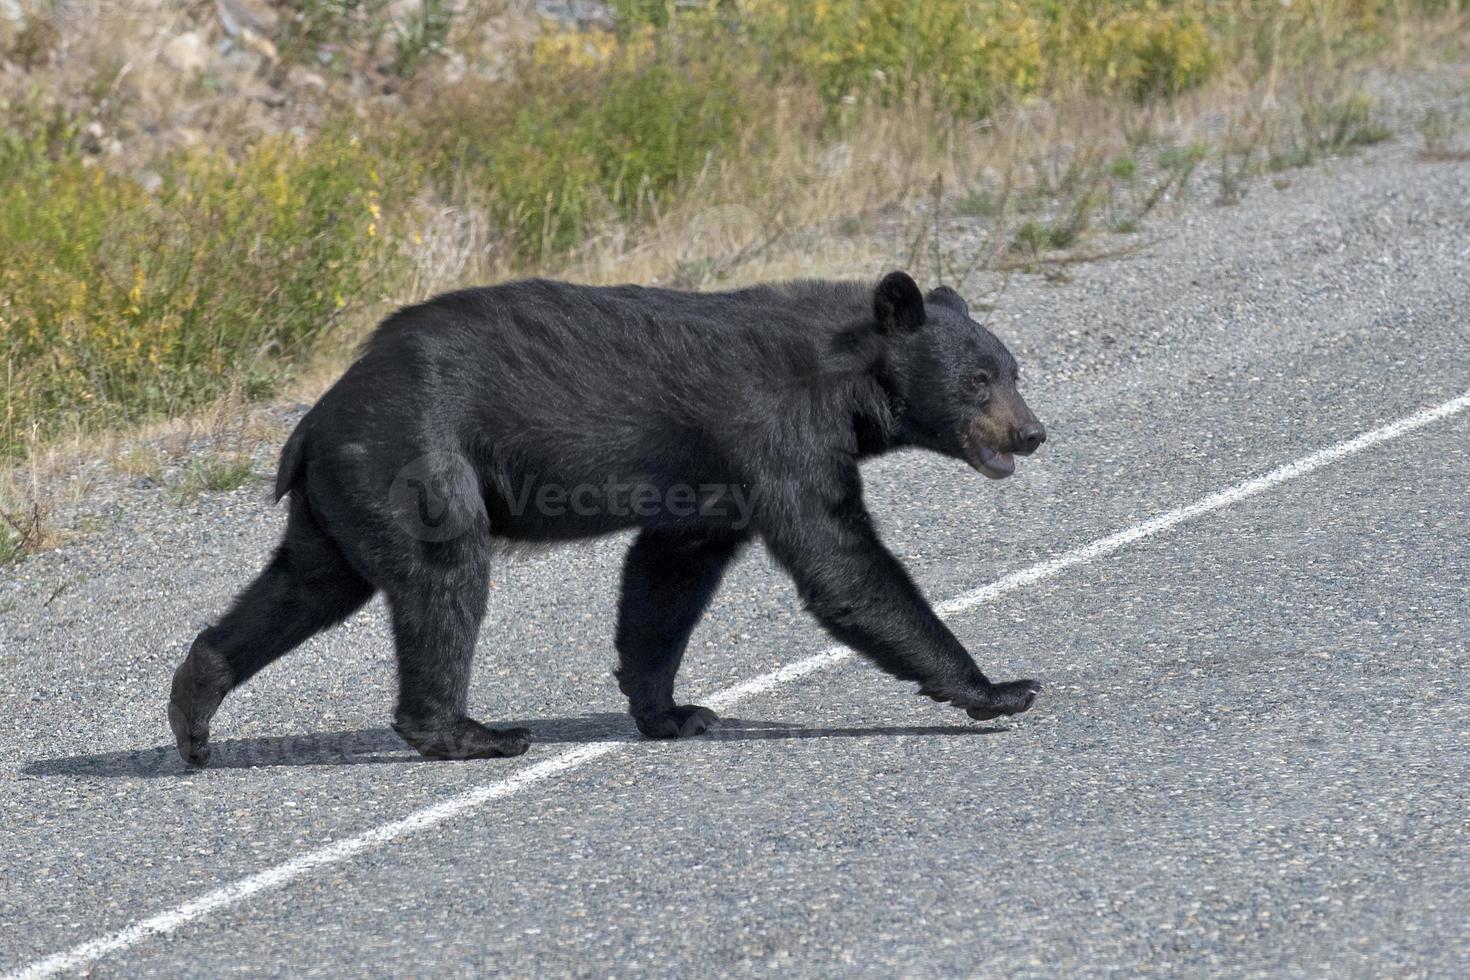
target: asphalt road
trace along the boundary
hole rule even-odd
[[[213,769],[184,772],[163,718],[168,677],[193,634],[257,569],[284,521],[261,483],[181,509],[159,493],[138,499],[110,530],[0,573],[0,971],[18,971],[147,918],[179,911],[161,928],[65,962],[95,975],[704,975],[1052,976],[1062,974],[1460,975],[1470,957],[1470,414],[1463,411],[952,615],[951,623],[993,677],[1037,676],[1047,691],[1030,714],[1003,724],[977,724],[850,659],[743,699],[711,736],[672,744],[637,741],[611,679],[611,622],[622,539],[522,557],[497,570],[471,701],[482,719],[529,725],[537,741],[522,759],[452,764],[418,762],[390,732],[392,655],[379,603],[265,672],[216,716]],[[906,454],[867,467],[870,497],[888,541],[938,603],[1470,390],[1470,165],[1421,162],[1392,149],[1300,176],[1286,192],[1258,186],[1239,207],[1192,210],[1149,257],[1077,267],[1072,285],[1019,284],[1003,296],[992,325],[1017,353],[1052,441],[1000,485],[942,459]],[[762,554],[735,568],[690,648],[681,688],[696,699],[817,654],[830,645]],[[277,886],[214,892],[441,803],[470,800],[456,811],[299,868]]]

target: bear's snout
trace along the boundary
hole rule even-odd
[[[1022,426],[1013,435],[1013,452],[1023,455],[1029,455],[1035,452],[1046,440],[1046,432],[1044,426],[1038,421],[1033,421]]]

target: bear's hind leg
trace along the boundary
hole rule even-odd
[[[629,698],[630,712],[639,730],[648,737],[669,738],[699,735],[718,719],[712,710],[698,705],[678,705],[674,699],[674,683],[689,637],[713,595],[728,564],[738,551],[744,536],[723,534],[707,535],[645,529],[631,547],[625,563],[616,640],[620,663],[616,673],[621,691]]]
[[[436,759],[469,759],[514,756],[524,753],[529,745],[526,729],[494,730],[466,716],[467,700],[475,644],[488,596],[489,558],[485,541],[461,539],[426,549],[438,551],[388,592],[398,658],[400,697],[393,724],[394,730],[424,757]]]
[[[322,532],[309,515],[306,502],[293,497],[285,537],[267,566],[236,600],[224,617],[197,635],[185,659],[173,675],[167,718],[184,762],[202,768],[209,759],[209,725],[214,712],[230,691],[314,634],[345,619],[371,597],[375,589],[351,567],[335,543]]]

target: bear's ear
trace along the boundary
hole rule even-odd
[[[901,271],[894,271],[885,276],[877,286],[874,296],[874,311],[880,333],[917,331],[925,322],[924,298],[918,286],[908,274]]]
[[[965,300],[953,289],[947,286],[939,286],[929,292],[926,297],[926,302],[930,304],[936,304],[948,307],[969,318],[969,309]]]

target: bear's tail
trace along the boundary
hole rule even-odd
[[[275,499],[278,503],[287,493],[299,486],[304,475],[306,442],[311,415],[309,411],[297,425],[282,449],[278,469],[275,486]]]

